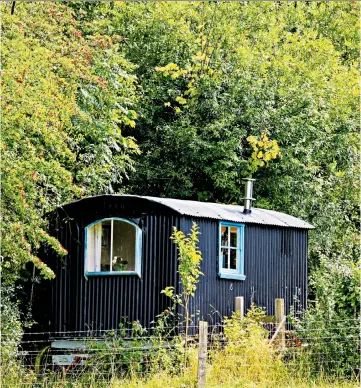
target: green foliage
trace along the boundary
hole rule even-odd
[[[326,260],[321,262],[320,266],[312,275],[311,284],[315,290],[315,300],[308,308],[307,312],[303,315],[301,320],[294,320],[295,331],[304,348],[297,360],[298,370],[312,378],[322,372],[327,375],[335,376],[349,379],[360,376],[360,328],[359,323],[360,315],[360,269],[356,264],[343,261],[335,263]]]
[[[109,13],[109,23],[128,40],[123,49],[127,57],[139,66],[136,71],[144,92],[139,123],[135,135],[144,152],[138,160],[138,173],[133,176],[134,184],[130,189],[145,193],[227,201],[239,201],[239,179],[247,173],[247,157],[252,151],[245,140],[249,135],[258,136],[266,129],[279,144],[284,156],[269,173],[265,171],[257,176],[267,180],[259,191],[263,199],[271,198],[285,172],[292,177],[302,172],[296,186],[302,185],[314,177],[309,167],[334,157],[335,152],[329,152],[340,139],[347,142],[348,134],[357,132],[357,105],[357,74],[355,65],[357,58],[354,49],[358,45],[357,26],[358,7],[350,4],[268,4],[251,3],[247,4],[180,4],[162,3],[158,4],[116,4]],[[347,34],[335,27],[334,14],[344,15],[345,23],[350,30]],[[286,193],[293,195],[304,191],[287,184]],[[278,193],[275,204],[286,208]],[[347,40],[352,50],[338,42]],[[329,142],[324,141],[324,132],[329,133]],[[336,28],[331,32],[325,26],[331,24]],[[348,79],[353,84],[346,87],[344,79]],[[276,182],[270,185],[270,178],[276,178]],[[178,102],[187,100],[186,107]],[[106,12],[106,8],[101,8],[100,14]]]
[[[199,244],[198,234],[200,234],[198,225],[193,222],[190,232],[187,238],[182,231],[178,231],[175,227],[171,238],[176,245],[178,250],[178,274],[179,272],[182,288],[182,293],[189,297],[194,295],[196,290],[196,286],[199,281],[199,276],[204,274],[200,270],[200,265],[202,258],[201,253],[197,247],[198,242]]]
[[[1,302],[0,306],[1,308],[0,332],[1,336],[0,347],[1,360],[0,371],[0,386],[11,386],[13,387],[32,383],[35,377],[31,371],[28,371],[21,361],[20,343],[23,333],[23,328],[17,302],[15,298],[15,291],[13,286],[1,283],[0,288]]]
[[[2,164],[1,172],[2,190],[1,202],[2,214],[2,269],[3,281],[13,282],[26,262],[32,262],[46,278],[54,277],[53,272],[36,256],[39,245],[48,245],[61,255],[67,254],[57,241],[46,232],[47,222],[42,218],[45,213],[64,203],[84,195],[112,192],[126,174],[133,169],[132,156],[139,151],[132,138],[122,136],[122,130],[126,127],[134,127],[136,114],[132,108],[136,100],[135,91],[136,79],[131,74],[133,68],[119,52],[116,37],[94,34],[84,37],[71,9],[63,4],[40,3],[36,4],[17,4],[15,15],[10,15],[10,8],[2,4],[2,43],[1,47],[2,63],[2,137],[1,142]]]
[[[166,317],[163,312],[158,318],[165,318],[168,323],[170,317],[177,327],[182,325],[184,319],[185,327],[185,338],[184,342],[185,348],[183,360],[183,368],[187,365],[189,355],[188,346],[188,336],[189,326],[192,317],[189,313],[189,306],[190,298],[194,297],[199,278],[203,274],[200,270],[200,266],[202,258],[201,253],[197,246],[199,239],[198,240],[199,229],[197,224],[193,222],[190,232],[187,236],[181,231],[178,231],[175,227],[171,238],[177,247],[178,253],[178,271],[180,278],[180,292],[175,295],[175,287],[169,286],[160,291],[172,300],[173,306],[168,310]],[[184,316],[178,312],[178,306],[182,307],[184,311]]]
[[[125,327],[124,323],[120,325],[120,330],[107,332],[101,340],[93,340],[89,341],[89,351],[91,355],[86,362],[86,369],[89,371],[96,369],[101,373],[103,378],[107,380],[114,376],[123,377],[130,374],[141,372],[146,366],[145,362],[146,355],[143,349],[146,344],[146,340],[141,338],[148,332],[140,326],[138,322],[133,322]]]
[[[268,343],[268,330],[263,327],[261,321],[265,315],[264,311],[256,306],[252,305],[245,318],[241,319],[239,313],[233,313],[232,318],[225,318],[224,323],[224,328],[225,344],[224,348],[216,348],[211,354],[210,380],[224,386],[231,385],[236,381],[249,381],[258,386],[267,386],[270,384],[278,384],[288,379],[287,370],[278,353],[277,349]]]
[[[360,375],[360,337],[359,318],[351,319],[345,313],[339,314],[334,313],[331,317],[326,317],[323,310],[317,308],[310,308],[302,320],[295,322],[295,332],[303,347],[295,359],[290,356],[290,360],[293,361],[293,369],[297,369],[298,374],[310,379],[315,378],[321,373],[327,376],[332,376],[345,379],[359,379]]]
[[[323,260],[318,268],[312,275],[310,281],[311,285],[315,290],[315,306],[316,310],[324,314],[325,319],[332,319],[335,317],[347,317],[356,319],[360,313],[360,267],[355,263],[349,262],[345,260],[341,260],[336,262],[331,262],[328,260]]]
[[[188,329],[190,321],[189,309],[188,309],[190,298],[194,297],[199,278],[203,274],[200,270],[200,265],[202,258],[201,253],[197,247],[198,241],[199,227],[193,222],[190,232],[187,237],[182,231],[178,231],[175,227],[171,238],[177,247],[178,253],[178,271],[180,278],[181,289],[179,294],[174,294],[175,288],[172,286],[167,287],[160,292],[163,293],[172,300],[174,306],[180,306],[184,309],[185,327],[185,343],[186,349],[188,344]]]
[[[12,358],[16,358],[18,354],[18,348],[23,332],[20,319],[20,315],[14,300],[15,289],[12,286],[1,284],[1,318],[0,325],[1,341],[0,345],[2,362],[9,362]]]
[[[240,179],[252,173],[257,180],[255,191],[257,206],[283,211],[308,220],[317,228],[310,235],[309,263],[311,284],[310,293],[315,302],[303,327],[312,331],[317,319],[334,321],[357,317],[360,311],[359,268],[359,73],[359,5],[353,2],[221,2],[81,3],[68,4],[16,4],[15,14],[11,16],[7,5],[2,6],[2,101],[1,176],[2,280],[8,284],[14,283],[25,263],[31,261],[46,278],[54,277],[52,271],[37,257],[39,245],[47,245],[60,255],[67,253],[46,231],[47,225],[42,215],[61,204],[83,196],[125,190],[134,194],[153,195],[240,204],[243,193]],[[197,264],[201,259],[196,247],[197,232],[189,246],[184,235],[178,231],[173,240],[180,246],[180,274],[184,295],[176,295],[171,287],[164,291],[178,304],[185,305],[194,294],[200,273]],[[166,331],[168,323],[177,319],[176,310],[170,309],[160,314],[159,333]],[[338,352],[337,343],[321,341],[320,349],[331,356]],[[345,358],[355,357],[353,344],[348,342]],[[343,330],[330,324],[324,327],[326,333]],[[345,375],[344,362],[339,372]],[[316,361],[316,352],[310,360]]]
[[[184,356],[184,349],[180,336],[174,335],[170,336],[163,330],[158,330],[165,327],[165,322],[161,322],[164,318],[157,318],[155,326],[148,329],[143,328],[138,321],[128,322],[125,318],[119,325],[119,329],[105,332],[101,337],[93,338],[84,341],[88,356],[83,365],[79,365],[69,369],[66,373],[66,380],[75,384],[106,384],[115,379],[130,379],[138,377],[145,374],[156,374],[162,371],[167,371],[170,375],[180,373],[182,365],[182,360]],[[54,381],[60,376],[53,375]]]

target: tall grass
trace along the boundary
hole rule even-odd
[[[211,388],[263,387],[317,387],[321,388],[332,387],[341,387],[348,388],[360,386],[356,374],[346,379],[344,375],[336,375],[324,369],[315,374],[315,357],[310,357],[297,348],[284,351],[277,345],[269,343],[269,333],[261,324],[263,312],[254,306],[243,320],[236,312],[230,319],[225,319],[222,331],[209,337],[208,361],[206,371],[207,387]],[[85,365],[67,373],[64,371],[56,373],[48,370],[42,375],[37,376],[13,360],[9,365],[2,364],[1,371],[5,372],[2,378],[2,386],[15,387],[32,386],[45,387],[103,387],[126,388],[162,388],[175,387],[184,388],[197,386],[198,347],[196,343],[187,347],[187,361],[183,364],[185,346],[181,342],[181,337],[174,338],[173,348],[159,346],[165,343],[158,337],[158,347],[150,351],[148,346],[144,356],[139,352],[134,353],[131,358],[124,353],[124,339],[112,337],[112,341],[95,348],[96,352]],[[137,350],[141,345],[141,340],[137,336]],[[128,367],[124,369],[125,360],[128,360]],[[149,335],[146,340],[149,346]]]

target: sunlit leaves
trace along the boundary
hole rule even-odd
[[[119,38],[97,33],[84,35],[70,8],[62,4],[39,3],[35,4],[19,4],[14,15],[10,15],[9,9],[2,5],[2,145],[2,247],[4,280],[12,282],[26,262],[31,261],[46,278],[52,277],[54,273],[37,256],[37,250],[41,245],[49,246],[61,255],[67,254],[57,240],[45,233],[46,225],[44,214],[58,206],[82,195],[111,192],[133,168],[132,156],[138,153],[138,148],[133,138],[121,135],[124,128],[134,128],[137,115],[134,109],[136,79],[131,73],[132,67],[118,51]]]
[[[187,236],[181,231],[175,228],[171,237],[178,249],[178,274],[179,272],[182,288],[182,292],[188,296],[193,296],[196,290],[196,286],[199,281],[199,276],[204,274],[200,270],[200,265],[202,258],[201,253],[197,246],[199,242],[198,235],[200,234],[198,224],[193,223],[191,230],[188,236]]]
[[[247,137],[247,140],[251,146],[253,150],[250,160],[249,166],[251,175],[252,174],[258,171],[260,167],[264,167],[270,161],[282,155],[281,154],[277,141],[269,139],[266,132],[262,132],[260,139],[256,138],[255,136],[251,136]]]

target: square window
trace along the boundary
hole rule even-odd
[[[219,264],[219,277],[224,278],[239,280],[245,280],[244,269],[244,225],[225,222],[220,222],[220,238],[219,245],[220,243]]]

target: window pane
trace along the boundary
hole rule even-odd
[[[229,228],[225,226],[222,226],[221,229],[221,246],[228,246],[228,230]]]
[[[235,249],[231,249],[230,252],[230,269],[237,269],[237,250]]]
[[[98,234],[98,230],[101,230],[101,225],[96,224],[88,228],[87,233],[87,272],[96,272],[100,271],[100,231]]]
[[[238,228],[236,227],[231,227],[230,230],[230,246],[233,247],[237,247],[237,234]]]
[[[135,271],[135,266],[136,227],[126,222],[118,220],[113,220],[113,247],[112,270],[115,271]]]
[[[110,271],[110,249],[111,227],[111,221],[109,220],[107,221],[103,221],[101,224],[101,251],[100,270],[105,272]]]
[[[228,249],[222,249],[221,252],[222,268],[224,269],[228,269]]]

